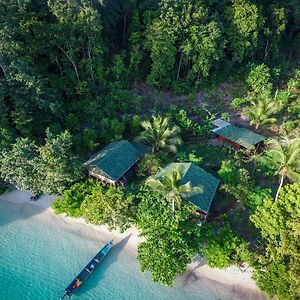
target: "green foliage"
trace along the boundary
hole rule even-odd
[[[285,137],[280,140],[276,139],[271,139],[268,143],[269,147],[263,154],[259,159],[259,163],[270,166],[273,170],[274,175],[280,175],[280,181],[275,200],[278,198],[280,190],[285,178],[289,178],[293,182],[300,182],[300,139],[290,139]]]
[[[227,29],[226,32],[228,36],[228,47],[232,54],[234,61],[241,62],[246,58],[252,56],[257,46],[259,30],[261,29],[262,22],[257,5],[246,0],[239,0],[233,2],[231,6],[226,7],[224,14],[226,23],[225,25]]]
[[[48,130],[44,146],[37,147],[35,143],[27,138],[18,138],[11,148],[3,151],[0,156],[0,172],[1,176],[5,181],[14,185],[19,189],[29,190],[36,194],[45,193],[60,193],[68,186],[76,180],[80,179],[81,175],[80,166],[76,158],[71,151],[71,137],[68,131],[54,137]]]
[[[190,182],[183,184],[179,184],[182,178],[182,174],[179,168],[175,168],[172,172],[169,172],[164,169],[161,170],[161,176],[158,178],[152,176],[147,179],[146,184],[150,187],[155,191],[161,192],[165,197],[167,201],[171,202],[172,210],[175,216],[175,209],[181,209],[182,203],[185,203],[184,198],[185,198],[185,194],[192,191],[192,187]]]
[[[133,115],[135,116],[129,116],[127,122],[126,122],[127,124],[126,133],[128,129],[130,135],[134,137],[136,137],[138,134],[141,128],[141,121],[139,116],[137,115]]]
[[[171,112],[171,116],[175,123],[180,127],[181,131],[185,137],[193,136],[198,137],[206,137],[209,135],[212,128],[211,124],[210,124],[209,120],[205,120],[201,126],[199,123],[195,122],[190,118],[189,119],[187,111],[183,109],[178,110],[175,108],[177,107],[173,108]]]
[[[145,45],[150,51],[150,56],[152,60],[151,72],[148,76],[147,81],[154,86],[159,86],[163,83],[164,84],[168,84],[169,82],[168,78],[170,73],[172,70],[175,63],[176,52],[175,43],[175,34],[173,28],[168,28],[163,20],[155,20],[151,25],[146,32],[146,37],[147,37]]]
[[[125,130],[125,126],[124,123],[116,119],[103,118],[100,122],[100,134],[99,132],[100,139],[103,144],[116,140],[122,139],[123,134]]]
[[[257,186],[256,186],[251,190],[250,191],[248,195],[247,194],[246,204],[250,209],[254,210],[258,207],[262,205],[263,205],[264,201],[266,201],[272,199],[272,193],[271,189],[267,189]]]
[[[86,196],[82,203],[81,208],[82,214],[85,220],[85,221],[98,225],[102,225],[106,224],[110,230],[114,229],[118,229],[122,232],[131,226],[131,222],[135,216],[135,207],[133,203],[133,197],[125,194],[124,190],[120,187],[106,186],[99,184],[95,186],[90,194]]]
[[[35,143],[31,141],[27,138],[18,138],[14,144],[9,149],[3,150],[0,154],[0,177],[5,181],[15,186],[19,189],[28,190],[38,193],[40,190],[37,183],[39,179],[35,171],[34,164],[34,158],[36,157],[38,149]]]
[[[277,201],[265,201],[257,209],[250,219],[260,231],[265,243],[265,255],[260,258],[260,265],[258,269],[256,279],[259,286],[271,296],[276,295],[280,299],[298,299],[300,295],[299,282],[300,251],[299,244],[299,233],[300,223],[299,221],[300,207],[299,199],[300,195],[300,183],[288,184],[282,188]]]
[[[144,156],[140,161],[138,164],[138,166],[137,175],[141,177],[148,177],[152,175],[155,175],[160,169],[161,163],[161,159],[155,154],[151,153],[151,154],[148,153],[144,155]]]
[[[259,65],[251,65],[249,74],[248,75],[246,79],[246,81],[253,91],[258,94],[262,92],[262,91],[269,92],[272,88],[272,83],[270,82],[271,78],[270,70],[265,64],[261,64]]]
[[[36,175],[39,179],[40,185],[40,191],[47,193],[62,193],[64,189],[82,177],[82,171],[79,162],[72,152],[71,150],[72,144],[72,140],[71,136],[67,131],[55,136],[47,129],[46,135],[45,144],[38,148],[38,155],[34,161]]]
[[[269,295],[277,295],[279,299],[284,299],[289,300],[296,299],[290,296],[288,291],[290,287],[289,278],[285,265],[283,264],[272,262],[268,267],[267,272],[263,271],[259,271],[259,270],[255,272],[254,277],[260,289],[264,291]],[[277,279],[280,278],[280,280]]]
[[[228,224],[226,224],[220,228],[215,228],[211,225],[205,225],[206,227],[202,231],[204,243],[203,254],[208,258],[207,262],[210,267],[224,268],[228,267],[233,264],[240,265],[245,261],[249,261],[250,253],[248,249],[248,244],[235,235]]]
[[[87,180],[87,181],[75,183],[69,188],[64,191],[62,199],[58,198],[52,203],[52,207],[56,214],[65,213],[72,217],[80,217],[82,214],[81,205],[86,196],[91,195],[94,189],[99,184],[92,180]]]
[[[152,146],[152,152],[155,152],[159,150],[164,150],[168,152],[177,152],[177,146],[181,144],[181,139],[179,135],[180,131],[179,126],[171,126],[169,123],[169,119],[165,117],[153,115],[151,120],[142,121],[141,124],[144,130],[140,135],[138,139]]]
[[[221,189],[228,193],[238,200],[238,201],[243,202],[247,199],[249,192],[252,188],[253,184],[248,171],[240,166],[239,163],[231,160],[224,160],[218,173],[219,176],[222,180]]]
[[[188,153],[183,151],[179,151],[176,155],[177,161],[180,162],[191,162],[199,165],[203,161],[203,157],[201,157],[197,155],[195,150],[192,150],[192,151]]]
[[[262,94],[255,100],[250,100],[250,105],[244,108],[243,113],[250,119],[250,123],[251,125],[255,125],[256,130],[257,129],[261,126],[268,124],[275,123],[277,119],[273,116],[278,112],[278,107],[276,102],[274,101],[270,101],[267,97],[266,99],[267,94]]]
[[[234,98],[231,103],[232,108],[237,110],[238,109],[242,108],[243,106],[249,102],[249,99],[245,97],[246,98]]]
[[[199,227],[190,217],[193,212],[193,207],[187,205],[183,205],[174,218],[171,207],[160,193],[154,192],[148,189],[142,189],[138,196],[140,200],[137,217],[137,225],[146,241],[139,244],[138,249],[138,259],[142,272],[150,271],[154,281],[171,286],[177,275],[186,271],[186,266],[198,251],[199,247],[199,236],[200,232]]]
[[[85,128],[82,135],[82,140],[79,142],[83,142],[83,146],[90,151],[92,151],[96,150],[99,145],[99,142],[97,142],[98,138],[98,133],[96,129],[89,128]]]

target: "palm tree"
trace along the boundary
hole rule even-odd
[[[147,179],[146,184],[150,186],[153,190],[163,192],[167,198],[171,203],[173,213],[175,214],[175,205],[180,208],[182,198],[184,198],[186,193],[190,192],[192,189],[190,182],[185,183],[180,185],[179,181],[183,178],[179,168],[175,168],[172,172],[165,171],[160,178],[150,177]]]
[[[141,122],[141,126],[145,129],[138,138],[140,140],[151,145],[152,147],[152,152],[155,152],[161,149],[164,149],[170,152],[177,152],[177,145],[181,145],[181,138],[179,137],[180,129],[177,125],[172,127],[169,124],[169,119],[165,117],[157,116],[152,116],[152,120],[146,120]]]
[[[276,122],[276,118],[271,116],[273,115],[277,112],[276,105],[273,101],[269,101],[265,99],[261,98],[261,99],[250,101],[251,105],[245,109],[245,113],[250,120],[250,124],[255,126],[256,130],[257,129],[262,125],[264,125]]]
[[[286,137],[279,140],[275,139],[269,140],[269,149],[265,153],[265,155],[261,158],[272,166],[276,168],[276,174],[280,176],[280,180],[278,189],[276,194],[275,201],[278,199],[279,193],[285,179],[287,178],[294,182],[300,181],[300,139],[290,139]]]

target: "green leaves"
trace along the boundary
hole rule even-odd
[[[250,70],[248,75],[247,76],[246,81],[247,83],[252,89],[255,93],[259,94],[263,91],[268,92],[272,89],[271,78],[270,70],[269,67],[264,64],[259,64],[261,65],[250,65]]]
[[[102,225],[106,224],[110,230],[114,229],[118,229],[122,232],[130,227],[132,218],[136,215],[134,214],[135,210],[133,204],[133,198],[129,195],[125,195],[124,190],[119,187],[110,186],[106,187],[100,184],[94,186],[92,192],[86,196],[81,206],[82,215],[87,222],[92,223],[98,225]]]
[[[4,150],[0,153],[0,177],[5,181],[16,186],[18,189],[29,190],[36,192],[39,192],[40,190],[37,184],[39,180],[35,171],[35,167],[34,160],[37,154],[38,149],[35,143],[34,143],[27,138],[18,138],[11,148]]]
[[[194,222],[191,217],[193,214],[193,207],[187,205],[183,205],[174,218],[171,208],[162,194],[143,188],[138,196],[141,202],[138,208],[137,221],[137,225],[141,232],[141,235],[145,237],[146,241],[141,243],[138,248],[138,260],[141,266],[142,271],[150,271],[152,275],[153,280],[166,285],[171,286],[177,274],[184,272],[188,263],[190,263],[194,255],[198,252],[199,244],[198,245],[200,231],[196,221],[196,216]]]
[[[249,1],[245,0],[238,0],[233,2],[232,6],[227,7],[225,11],[225,15],[226,25],[227,28],[226,33],[228,36],[228,47],[231,52],[233,56],[233,60],[238,62],[242,62],[244,58],[251,56],[254,52],[257,45],[258,39],[258,34],[262,24],[261,16],[259,14],[259,10],[257,6]]]
[[[282,189],[279,195],[278,201],[265,201],[250,218],[251,220],[260,231],[265,241],[265,248],[266,254],[261,260],[260,269],[257,271],[256,278],[258,285],[271,296],[277,295],[279,299],[298,299],[300,295],[299,283],[300,251],[299,236],[300,222],[299,218],[300,214],[300,183],[286,184]]]
[[[78,160],[73,154],[71,150],[72,144],[72,139],[70,134],[66,131],[56,136],[55,136],[47,129],[45,144],[38,149],[38,155],[35,160],[35,171],[39,179],[40,185],[40,190],[45,193],[62,193],[64,189],[82,177],[82,171]]]
[[[79,182],[74,184],[63,192],[63,198],[58,198],[52,203],[52,207],[55,213],[59,214],[61,213],[65,213],[69,216],[74,217],[78,217],[82,216],[82,212],[81,205],[87,195],[90,195],[93,191],[93,189],[97,186],[97,182],[92,180],[88,180],[83,182]]]
[[[223,224],[222,228],[219,228],[210,224],[205,224],[205,226],[202,230],[202,240],[205,246],[203,248],[203,253],[208,259],[207,263],[211,267],[224,268],[228,267],[233,264],[239,265],[245,261],[249,261],[249,257],[250,253],[248,249],[248,244],[235,235],[228,224]]]
[[[291,181],[298,182],[300,181],[300,139],[290,139],[285,137],[280,140],[276,139],[270,139],[268,143],[269,147],[263,154],[260,160],[261,164],[265,164],[272,167],[275,174],[280,176],[281,180],[276,196],[276,200],[277,199],[282,185],[285,178],[289,178]]]
[[[253,187],[253,183],[247,170],[241,167],[235,162],[231,160],[224,160],[220,169],[218,172],[218,174],[222,181],[221,189],[235,197],[238,201],[243,202],[246,200],[250,189]]]
[[[68,131],[54,137],[48,130],[45,144],[39,147],[32,141],[27,138],[18,138],[14,144],[9,148],[5,149],[0,156],[0,176],[6,181],[14,185],[19,189],[29,190],[37,194],[44,193],[60,193],[69,185],[81,177],[81,170],[76,158],[71,151],[71,137]]]
[[[167,152],[171,152],[175,153],[177,150],[177,146],[181,144],[181,139],[179,136],[180,130],[178,126],[169,126],[169,118],[164,118],[161,116],[157,116],[153,115],[151,121],[141,121],[141,125],[145,130],[139,135],[138,139],[151,145],[153,152],[160,150],[166,150]]]

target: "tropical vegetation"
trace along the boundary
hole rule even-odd
[[[196,255],[211,266],[221,268],[232,265],[253,267],[257,284],[265,292],[280,299],[299,299],[300,276],[299,247],[300,75],[300,7],[298,1],[201,0],[117,0],[97,1],[75,0],[43,0],[11,1],[3,0],[0,7],[0,193],[13,188],[29,190],[36,196],[45,193],[58,194],[52,206],[55,212],[83,218],[88,222],[108,225],[110,229],[125,230],[134,224],[144,238],[138,249],[138,258],[142,271],[150,271],[154,280],[170,286]],[[152,150],[137,163],[137,171],[125,187],[105,185],[87,178],[81,165],[108,143],[125,138],[133,142],[141,141]],[[195,207],[185,201],[184,195],[190,185],[180,185],[181,172],[155,177],[170,162],[192,162],[220,179],[220,184],[206,219],[195,214]],[[266,140],[259,148],[236,152],[228,145],[220,145],[212,131],[211,121],[219,117],[238,126],[246,127],[265,136]]]
[[[152,153],[163,149],[169,152],[177,153],[177,146],[181,144],[181,139],[179,135],[180,131],[179,127],[177,125],[170,127],[168,118],[164,118],[160,116],[153,115],[151,121],[147,120],[141,121],[141,125],[145,130],[139,135],[139,140],[151,145],[152,149]]]

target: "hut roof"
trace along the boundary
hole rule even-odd
[[[229,125],[229,126],[222,127],[214,131],[218,134],[229,140],[246,148],[249,149],[253,148],[255,145],[261,142],[265,139],[265,137],[261,135],[251,131],[245,128],[239,127],[233,125]]]
[[[219,184],[220,180],[215,177],[203,169],[196,165],[192,163],[171,163],[154,177],[158,178],[162,177],[165,172],[173,172],[177,167],[182,175],[182,179],[180,180],[180,184],[184,184],[190,182],[192,188],[191,192],[186,193],[185,198],[189,200],[193,204],[197,206],[202,211],[207,214]]]
[[[92,171],[101,175],[109,178],[114,181],[117,181],[143,156],[146,151],[146,147],[139,142],[136,146],[126,140],[121,140],[109,144],[104,148],[93,156],[90,160],[83,164],[84,167]]]
[[[212,124],[213,125],[217,127],[218,128],[215,128],[211,131],[215,132],[221,128],[231,125],[232,124],[228,122],[223,120],[220,118],[218,119],[217,119],[211,122]]]

